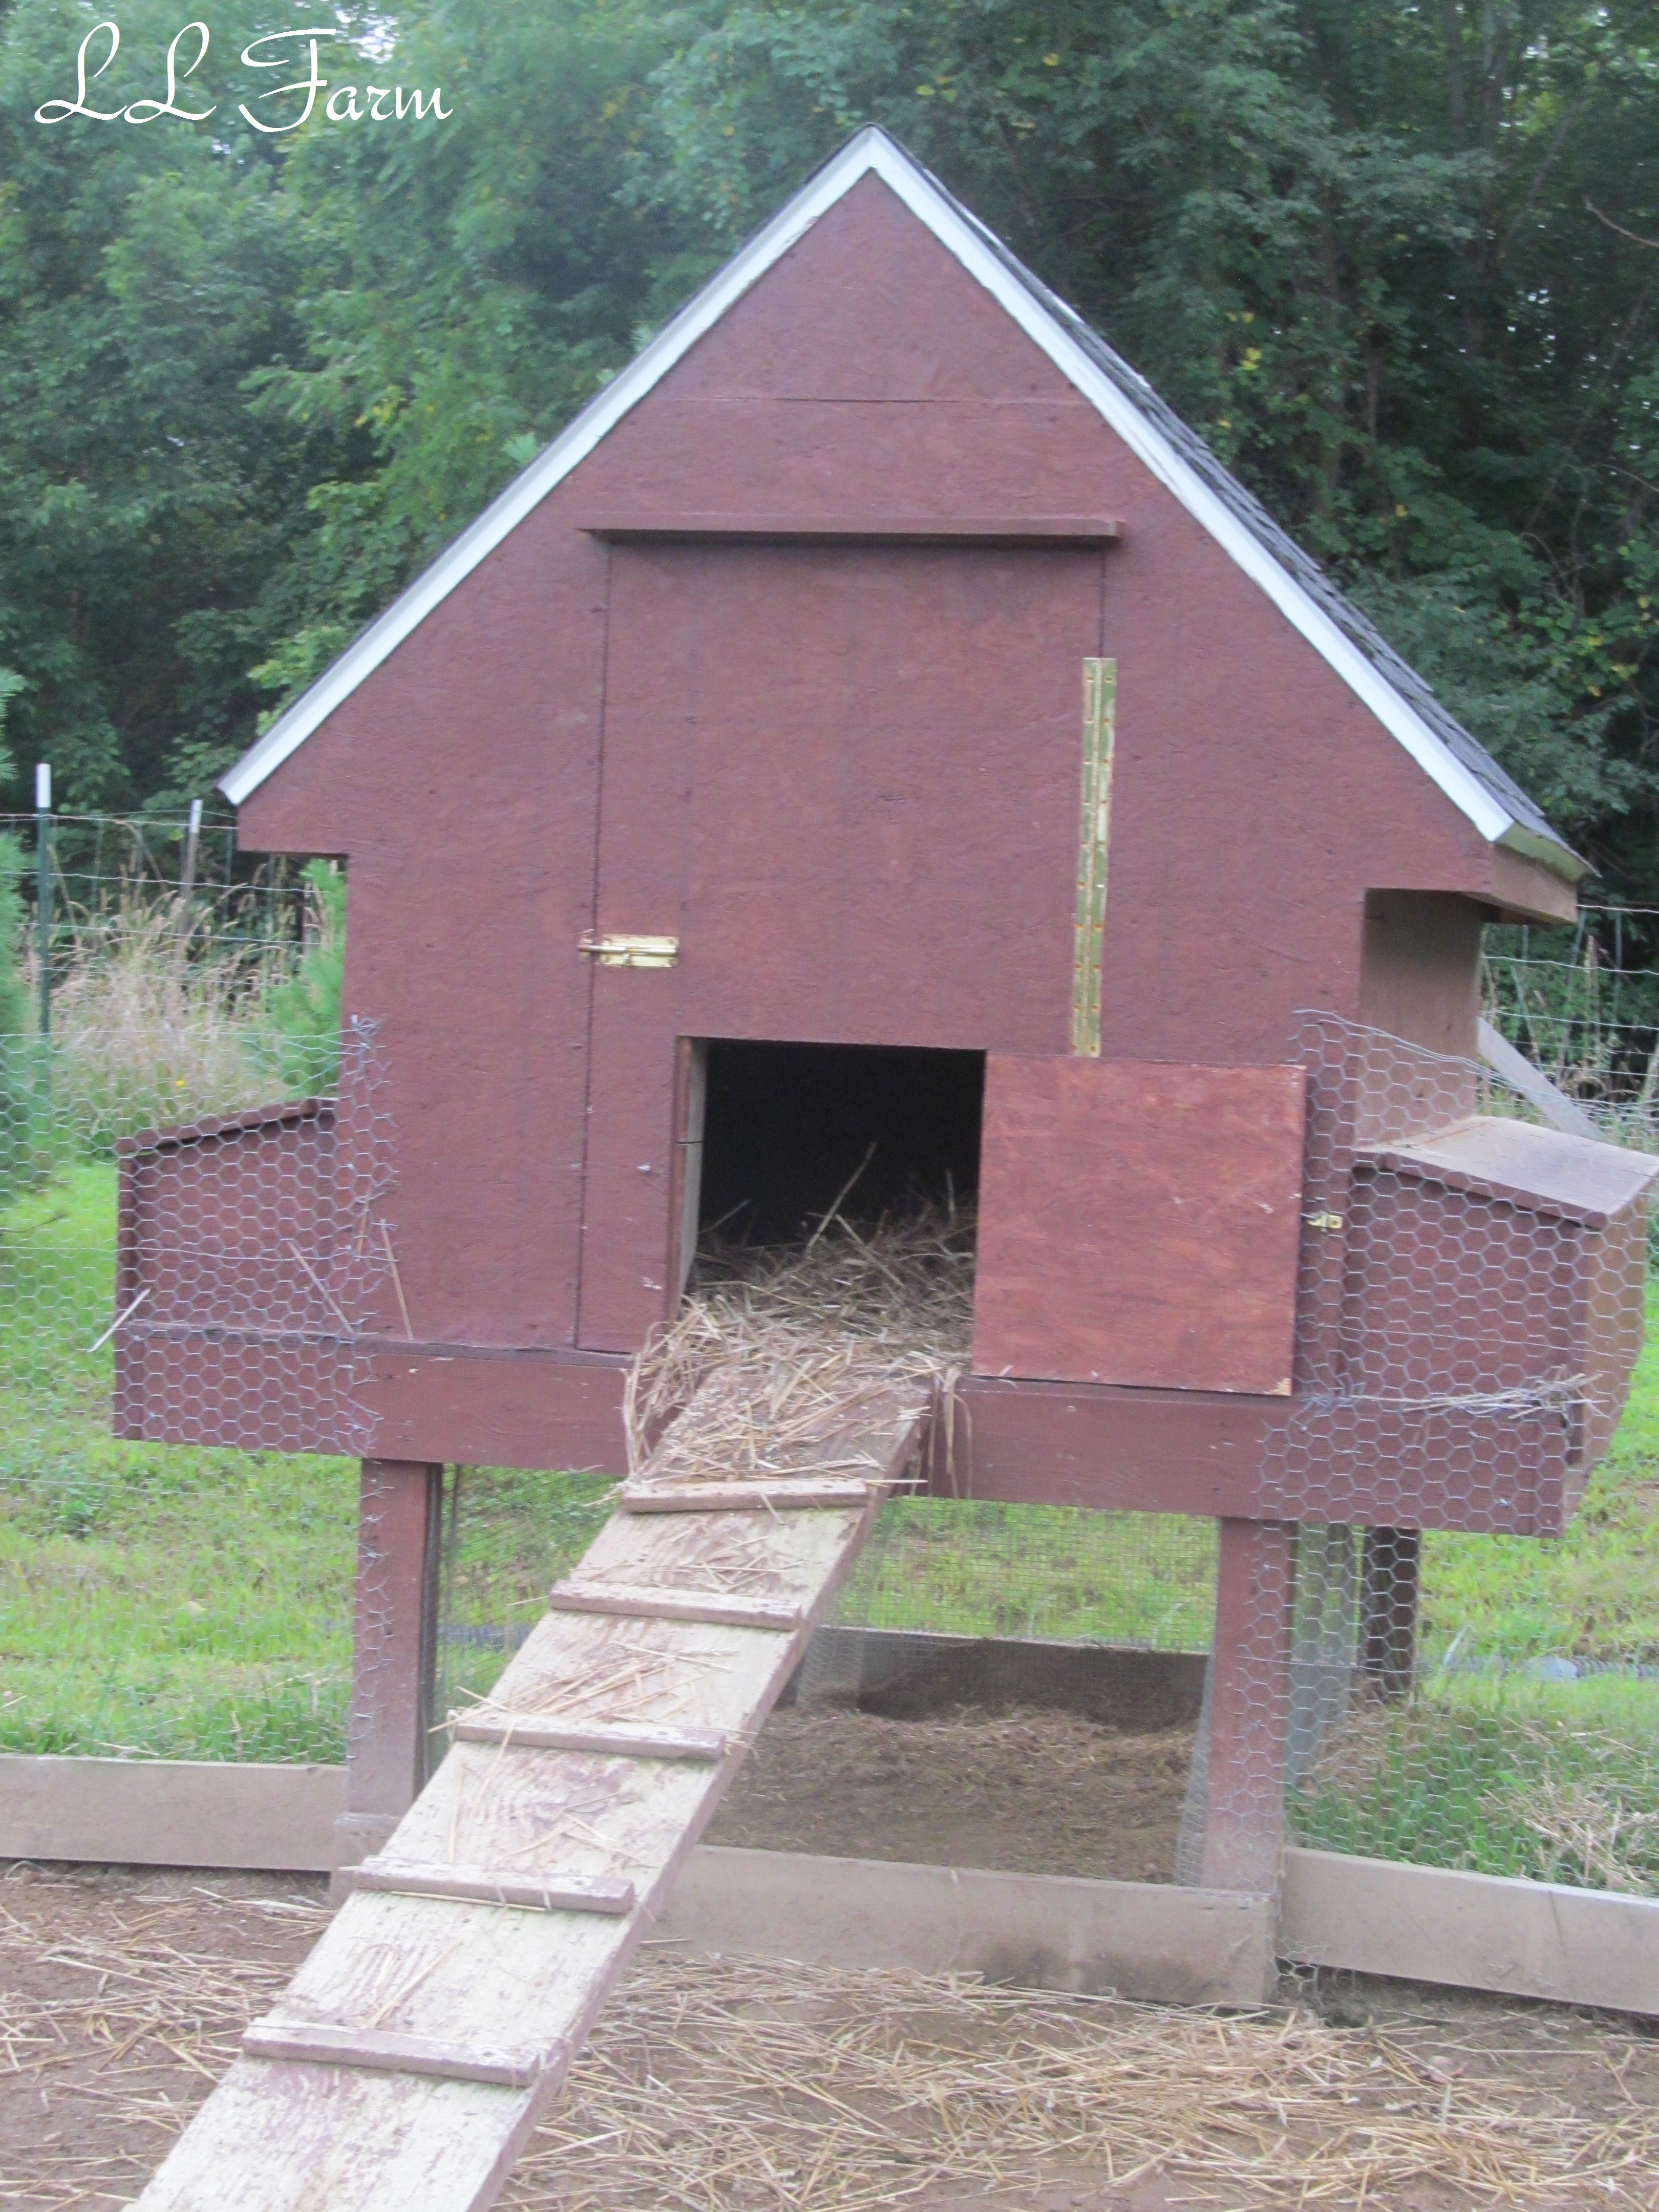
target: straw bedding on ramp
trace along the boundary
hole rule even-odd
[[[706,1242],[679,1317],[648,1345],[630,1374],[624,1404],[630,1477],[648,1481],[729,1480],[799,1474],[848,1474],[873,1464],[861,1435],[940,1391],[947,1399],[968,1352],[971,1323],[975,1224],[966,1209],[928,1209],[866,1226],[830,1218],[804,1247],[757,1248]]]

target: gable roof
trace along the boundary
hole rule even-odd
[[[866,174],[876,173],[1015,320],[1152,472],[1238,564],[1487,841],[1534,857],[1572,883],[1589,872],[1525,793],[1439,702],[1427,684],[1140,376],[890,136],[872,125],[854,137],[358,638],[220,781],[233,804],[243,802],[667,373],[759,278]]]

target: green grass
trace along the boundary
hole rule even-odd
[[[1659,1681],[1612,1673],[1556,1682],[1528,1674],[1527,1663],[1548,1655],[1628,1667],[1659,1665],[1659,1291],[1650,1289],[1646,1340],[1622,1425],[1566,1533],[1557,1540],[1428,1534],[1424,1546],[1420,1689],[1405,1708],[1358,1710],[1289,1804],[1291,1830],[1300,1841],[1322,1848],[1484,1872],[1659,1893]]]
[[[356,1466],[345,1461],[123,1443],[107,1434],[112,1352],[88,1352],[112,1312],[115,1188],[112,1166],[75,1167],[46,1189],[14,1202],[0,1218],[0,1748],[38,1752],[125,1751],[176,1757],[307,1759],[340,1757],[349,1678],[349,1594],[355,1538]]]
[[[112,1351],[88,1352],[112,1313],[116,1193],[112,1165],[81,1164],[0,1212],[0,1749],[212,1759],[335,1761],[344,1756],[358,1470],[354,1462],[303,1455],[176,1448],[118,1441],[108,1434]],[[455,1628],[508,1631],[528,1620],[552,1575],[583,1549],[604,1514],[607,1486],[586,1477],[473,1474],[464,1479],[458,1553],[447,1590]],[[447,1686],[456,1694],[486,1688],[503,1663],[501,1650],[465,1644],[446,1647]]]
[[[1659,1683],[1601,1679],[1569,1686],[1500,1680],[1446,1693],[1434,1689],[1400,1711],[1360,1710],[1344,1727],[1313,1774],[1289,1800],[1290,1826],[1297,1841],[1318,1848],[1413,1863],[1600,1887],[1659,1892]]]
[[[1195,1650],[1208,1647],[1214,1603],[1216,1542],[1214,1523],[1145,1514],[1097,1513],[1057,1507],[918,1499],[894,1501],[887,1508],[841,1607],[843,1622],[887,1628],[917,1628],[985,1637],[1042,1638]]]

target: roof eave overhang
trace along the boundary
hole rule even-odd
[[[1063,320],[1013,275],[987,229],[955,204],[893,140],[872,125],[852,138],[589,404],[220,780],[219,789],[239,807],[416,627],[598,444],[761,276],[865,175],[875,173],[1014,320],[1131,450],[1258,586],[1488,842],[1523,853],[1575,884],[1589,869],[1569,848],[1518,823],[1446,744],[1082,346]]]

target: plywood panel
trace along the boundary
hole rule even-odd
[[[974,1351],[976,1373],[1199,1390],[1285,1394],[1290,1390],[1300,1204],[1304,1076],[1297,1067],[1231,1068],[991,1055],[988,1065]]]

